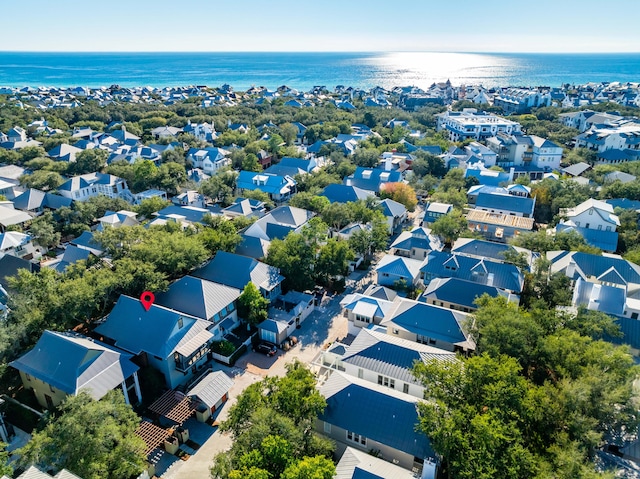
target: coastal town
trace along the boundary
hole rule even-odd
[[[430,87],[360,88],[317,86],[306,92],[287,86],[236,91],[232,86],[138,87],[0,87],[0,437],[5,477],[30,478],[336,478],[545,477],[545,471],[563,471],[555,477],[640,477],[636,365],[640,351],[640,84],[615,82],[551,87],[486,88],[444,81]]]

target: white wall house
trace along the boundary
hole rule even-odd
[[[503,133],[512,134],[521,130],[521,124],[498,116],[490,113],[482,112],[478,112],[476,109],[468,108],[460,112],[448,111],[437,115],[437,131],[446,131],[451,141],[462,141],[468,139],[472,139],[481,140],[495,136],[499,133]]]

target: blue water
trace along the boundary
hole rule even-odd
[[[409,52],[400,53],[49,53],[0,52],[0,86],[84,86],[95,87],[116,84],[123,86],[155,86],[201,85],[218,86],[227,83],[238,89],[245,89],[253,85],[274,88],[284,85],[306,91],[316,84],[332,88],[338,84],[364,88],[378,86],[386,87],[414,85],[424,88],[433,83],[450,79],[453,84],[481,84],[485,86],[529,85],[559,86],[564,83],[580,84],[605,81],[640,82],[640,54],[498,54]]]

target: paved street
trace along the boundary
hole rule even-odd
[[[297,359],[309,365],[325,345],[347,335],[347,320],[340,315],[340,301],[344,295],[337,295],[326,299],[302,324],[296,335],[299,341],[297,345],[287,352],[279,350],[273,358],[256,352],[249,352],[242,357],[232,369],[217,365],[216,367],[225,371],[234,379],[234,385],[230,391],[230,398],[219,414],[218,420],[222,421],[227,417],[228,411],[242,391],[251,384],[269,375],[283,376],[286,372],[285,364]],[[208,478],[214,455],[231,447],[231,436],[216,431],[187,461],[177,461],[161,476],[166,479],[181,479]],[[348,279],[346,294],[356,291],[363,291],[370,283],[373,276],[367,272],[356,272]]]

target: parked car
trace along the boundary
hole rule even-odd
[[[268,356],[273,356],[277,353],[277,349],[274,344],[263,342],[257,345],[256,350],[257,351],[262,353]]]

